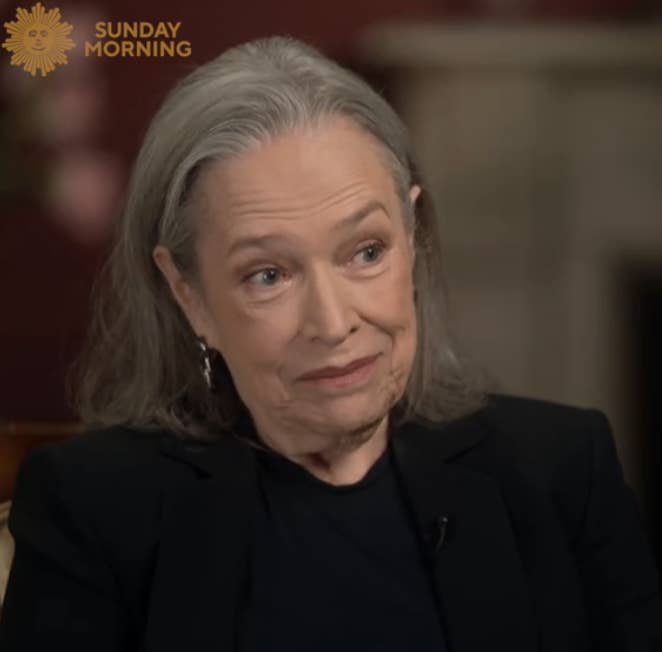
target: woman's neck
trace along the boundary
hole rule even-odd
[[[290,442],[279,443],[276,438],[262,435],[259,436],[268,446],[304,468],[322,481],[338,486],[356,483],[362,479],[385,450],[388,440],[388,414],[379,423],[372,424],[360,433],[354,433],[351,437],[341,436],[333,440],[331,445],[314,447],[304,452],[294,449]]]

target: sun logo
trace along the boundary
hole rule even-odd
[[[29,12],[19,7],[16,11],[17,21],[3,23],[10,36],[1,45],[7,50],[13,53],[10,63],[16,66],[21,66],[34,77],[38,69],[43,77],[54,70],[56,64],[67,64],[68,60],[65,52],[73,48],[76,44],[68,37],[74,27],[70,24],[65,22],[60,22],[61,15],[59,9],[53,8],[47,12],[41,3],[37,2]]]

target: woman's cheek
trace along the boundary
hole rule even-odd
[[[415,310],[412,302],[411,308],[401,310],[401,322],[394,338],[394,343],[395,347],[394,354],[395,358],[394,365],[397,369],[406,378],[409,374],[415,358],[417,343],[417,323]]]

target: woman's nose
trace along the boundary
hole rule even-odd
[[[303,295],[302,318],[302,334],[309,339],[317,339],[333,344],[343,341],[357,326],[358,317],[356,312],[353,308],[353,297],[347,282],[332,272],[318,270],[309,276],[306,289]]]

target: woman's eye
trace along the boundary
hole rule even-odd
[[[272,267],[262,269],[250,275],[246,279],[246,281],[252,284],[267,286],[273,286],[279,279],[281,274],[278,269]]]
[[[363,261],[369,264],[375,262],[379,260],[383,254],[385,248],[384,245],[378,242],[373,242],[368,245],[357,252],[356,256],[363,256]]]

